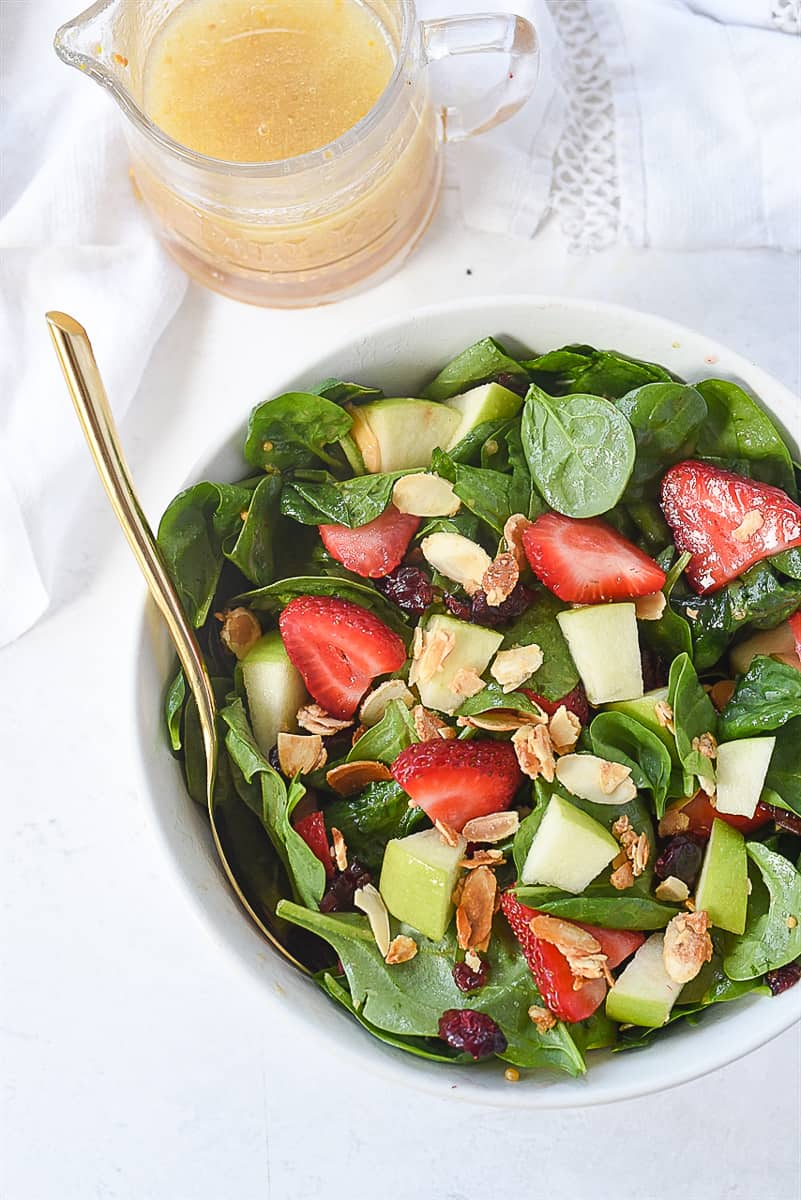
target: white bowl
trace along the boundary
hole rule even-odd
[[[801,1017],[801,985],[775,998],[759,996],[711,1008],[697,1028],[674,1027],[647,1049],[620,1054],[590,1053],[587,1076],[575,1081],[549,1072],[531,1073],[513,1088],[504,1079],[500,1063],[461,1068],[422,1061],[379,1043],[265,943],[234,900],[216,860],[204,812],[192,803],[184,788],[181,770],[168,751],[161,721],[161,699],[172,661],[172,649],[152,607],[147,607],[140,632],[137,659],[136,692],[143,786],[156,824],[171,852],[178,878],[233,959],[262,983],[267,1002],[278,1004],[304,1024],[297,1036],[321,1038],[329,1051],[347,1055],[351,1066],[381,1072],[396,1082],[481,1103],[536,1108],[585,1106],[625,1099],[671,1087],[718,1068],[761,1046]],[[310,387],[331,376],[381,385],[387,394],[413,394],[446,360],[488,333],[507,343],[540,352],[569,343],[586,343],[661,363],[689,381],[714,376],[735,379],[755,394],[787,432],[798,424],[798,401],[782,384],[737,353],[673,322],[613,305],[534,296],[489,298],[446,303],[387,320],[275,384],[270,394]],[[215,434],[211,447],[187,483],[204,478],[226,481],[243,476],[243,433],[248,413],[244,410]],[[175,492],[187,484],[175,479]]]

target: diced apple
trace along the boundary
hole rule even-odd
[[[776,628],[758,632],[733,647],[730,652],[730,661],[734,674],[745,674],[753,658],[758,655],[773,657],[801,672],[801,659],[796,651],[794,635],[789,624],[786,620]]]
[[[763,787],[776,740],[772,735],[737,740],[719,744],[717,749],[716,770],[716,788],[715,807],[722,813],[750,818],[754,815]]]
[[[723,820],[714,819],[696,889],[694,901],[696,910],[706,910],[711,925],[742,935],[745,929],[748,892],[747,857],[743,835]]]
[[[657,932],[647,939],[617,979],[607,995],[606,1004],[606,1015],[613,1021],[658,1029],[666,1023],[683,985],[674,981],[667,973],[663,960],[663,932]]]
[[[521,873],[521,883],[550,885],[578,895],[620,852],[619,844],[601,824],[560,796],[553,795],[535,834]]]
[[[257,641],[242,661],[242,671],[252,726],[256,741],[265,758],[276,744],[278,732],[291,732],[297,729],[296,716],[298,709],[307,702],[308,697],[301,675],[290,661],[283,644],[280,634],[277,630],[266,634]]]
[[[602,758],[589,754],[574,754],[561,755],[556,762],[556,777],[563,786],[575,796],[597,804],[621,805],[629,802],[637,795],[637,789],[629,775],[611,788],[607,779],[609,771],[619,770],[619,764],[612,764]]]
[[[643,694],[642,672],[635,607],[633,603],[623,602],[568,609],[557,614],[557,619],[591,704],[597,705],[613,701],[641,698]]]
[[[659,721],[656,711],[656,705],[660,702],[667,703],[668,687],[664,687],[645,692],[641,697],[628,700],[613,701],[604,705],[605,709],[619,712],[637,721],[662,740],[669,751],[674,765],[681,765],[676,746],[675,735]]]
[[[447,401],[445,406],[457,413],[461,420],[449,443],[445,448],[449,450],[466,437],[474,428],[488,421],[511,420],[519,411],[524,401],[519,395],[496,383],[489,383],[472,389]]]
[[[352,408],[351,413],[353,420],[351,434],[361,453],[367,470],[372,473],[398,471],[429,466],[433,450],[448,445],[461,422],[461,415],[442,403],[412,398],[389,398]]]
[[[459,874],[467,843],[460,835],[455,846],[448,845],[436,829],[429,829],[400,839],[393,839],[387,845],[382,867],[379,890],[389,912],[397,919],[409,925],[433,941],[439,941],[445,934],[454,910],[452,896]]]
[[[481,676],[503,641],[503,636],[491,630],[437,613],[426,624],[426,633],[430,635],[442,631],[453,636],[453,646],[441,665],[430,678],[416,680],[422,705],[447,713],[452,713],[463,704],[466,697],[453,689],[454,679],[460,670],[472,671]]]

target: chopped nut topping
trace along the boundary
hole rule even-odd
[[[655,890],[655,894],[656,898],[662,901],[674,903],[681,903],[688,899],[689,893],[689,889],[686,883],[677,877],[673,876],[669,876],[659,883]]]
[[[473,971],[479,971],[482,965],[482,959],[474,950],[470,949],[465,952],[464,960],[468,967]]]
[[[747,513],[739,526],[733,531],[731,536],[735,541],[743,543],[749,540],[764,524],[764,519],[758,510],[752,510]]]
[[[456,514],[461,506],[461,502],[449,481],[439,476],[425,473],[404,475],[393,484],[392,503],[400,512],[422,517],[452,516]]]
[[[725,708],[734,692],[736,686],[734,680],[721,680],[712,685],[710,692],[710,697],[716,709],[720,712]]]
[[[299,735],[279,732],[277,738],[277,747],[280,767],[285,776],[292,777],[298,774],[307,775],[324,766],[327,759],[327,753],[320,735]]]
[[[425,559],[433,568],[449,579],[461,585],[470,596],[480,590],[482,577],[492,561],[481,546],[460,534],[449,532],[439,532],[430,535],[422,540],[420,548]]]
[[[623,814],[615,820],[611,827],[611,832],[617,841],[621,842],[623,835],[628,833],[631,828],[629,815]]]
[[[645,833],[638,834],[631,826],[628,816],[623,814],[612,825],[611,832],[622,847],[621,854],[615,859],[613,865],[620,870],[627,862],[631,869],[632,880],[642,874],[650,856],[650,843]],[[628,878],[628,871],[621,878]],[[631,886],[627,882],[624,886]]]
[[[357,888],[354,893],[353,902],[356,907],[367,915],[372,933],[379,950],[385,960],[390,950],[390,932],[389,915],[379,891],[370,883],[361,888]]]
[[[220,639],[225,647],[239,660],[243,659],[263,634],[258,618],[250,611],[242,606],[214,615],[222,624],[220,631]]]
[[[549,724],[549,733],[555,753],[560,754],[568,753],[573,750],[581,733],[581,723],[576,714],[567,709],[564,705],[560,705],[550,719]]]
[[[390,943],[388,950],[385,956],[385,962],[389,965],[395,965],[409,961],[415,957],[418,951],[417,943],[411,937],[404,935],[397,935]]]
[[[455,730],[435,715],[421,705],[417,705],[412,710],[412,717],[416,733],[420,741],[430,741],[439,738],[447,739],[455,736]]]
[[[692,749],[710,760],[714,759],[717,755],[717,742],[714,736],[711,732],[706,732],[701,735],[692,739]]]
[[[402,679],[390,679],[381,683],[368,694],[361,704],[359,711],[359,718],[364,726],[371,727],[379,723],[385,714],[388,706],[392,700],[400,700],[408,708],[412,708],[414,701],[414,697]]]
[[[486,684],[473,668],[460,668],[455,674],[450,684],[450,691],[462,699],[468,699],[482,691]]]
[[[326,779],[330,787],[340,795],[345,796],[354,795],[362,791],[369,783],[387,781],[392,778],[390,769],[383,763],[371,760],[356,760],[338,765],[327,772]]]
[[[457,725],[461,727],[472,727],[492,732],[512,732],[524,726],[546,724],[549,720],[545,714],[539,713],[525,712],[521,710],[496,708],[483,713],[471,716],[462,716],[457,718]]]
[[[669,923],[665,931],[663,947],[663,962],[668,975],[675,982],[684,984],[696,977],[704,963],[711,960],[713,952],[713,945],[708,931],[708,914],[703,910],[691,913],[678,913]]]
[[[530,779],[537,779],[540,775],[548,782],[552,782],[555,777],[555,761],[550,736],[545,725],[527,725],[518,729],[513,735],[511,740],[521,769]]]
[[[299,727],[308,731],[326,737],[352,726],[353,721],[348,719],[344,720],[339,719],[330,714],[315,702],[301,707],[297,713],[296,719]]]
[[[641,833],[631,848],[631,859],[633,874],[635,878],[639,877],[644,871],[650,856],[650,844],[646,833]]]
[[[497,886],[495,875],[487,866],[483,865],[467,874],[456,913],[456,925],[458,944],[462,950],[471,950],[486,951],[490,940],[492,919],[495,909]]]
[[[631,777],[631,768],[619,763],[603,759],[600,766],[600,787],[605,796],[611,795],[618,787],[622,783]]]
[[[460,844],[460,834],[452,827],[445,822],[438,819],[433,822],[443,842],[447,845],[454,848]]]
[[[527,564],[522,538],[523,532],[533,523],[521,513],[510,515],[503,528],[503,535],[507,548],[513,555],[519,568],[525,568]]]
[[[462,834],[468,841],[480,843],[494,843],[505,840],[515,834],[519,826],[519,814],[515,811],[504,811],[474,818],[467,822],[462,830]]]
[[[545,1033],[552,1029],[557,1023],[557,1019],[553,1013],[547,1008],[537,1005],[531,1005],[528,1009],[528,1016],[540,1033]]]
[[[656,716],[659,724],[662,728],[667,728],[669,732],[675,734],[675,728],[672,707],[664,699],[656,702],[654,707]]]
[[[487,604],[491,607],[497,607],[509,597],[517,584],[519,577],[519,568],[513,553],[506,552],[499,555],[489,566],[482,577],[482,587],[486,596]]]
[[[443,663],[452,650],[455,644],[455,638],[452,632],[442,629],[431,631],[425,630],[421,632],[421,647],[418,655],[416,644],[414,648],[415,653],[409,673],[409,683],[426,682],[430,680],[441,667]]]
[[[491,867],[496,867],[504,865],[506,860],[503,856],[502,851],[494,849],[476,849],[471,857],[463,859],[459,864],[461,868],[468,870],[474,870],[484,866]]]
[[[658,831],[660,837],[665,838],[671,837],[678,833],[685,832],[689,827],[689,818],[685,812],[683,812],[682,806],[669,808],[659,822]],[[687,803],[684,800],[682,804]]]
[[[631,861],[627,861],[613,871],[610,877],[610,884],[617,890],[621,891],[633,886],[634,882],[634,876]]]
[[[634,600],[636,617],[641,620],[655,621],[660,619],[666,607],[666,597],[662,591],[658,591],[639,597]]]
[[[542,665],[543,655],[539,645],[532,644],[497,652],[490,669],[491,675],[502,687],[504,693],[512,692],[523,683]]]
[[[347,846],[344,838],[340,830],[335,827],[331,827],[332,843],[332,852],[337,868],[343,872],[347,869],[348,864],[347,855]]]
[[[351,747],[353,747],[367,731],[367,726],[360,724],[359,726],[355,727],[351,735]]]
[[[551,916],[540,914],[532,919],[529,924],[532,932],[535,936],[555,946],[566,958],[572,974],[579,979],[600,978],[606,974],[607,956],[601,952],[601,945],[592,935],[578,925]]]

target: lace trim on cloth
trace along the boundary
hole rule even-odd
[[[620,225],[620,198],[615,139],[615,118],[611,75],[586,0],[551,0],[549,7],[563,47],[564,63],[564,85],[567,102],[567,110],[563,134],[555,154],[552,193],[552,203],[572,252],[587,252],[601,250],[617,241]]]
[[[771,19],[783,33],[801,34],[801,0],[773,0],[771,8]]]

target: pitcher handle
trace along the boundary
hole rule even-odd
[[[443,113],[445,141],[455,142],[489,130],[513,116],[532,95],[538,78],[540,65],[540,48],[535,28],[528,20],[515,14],[497,13],[458,16],[421,22],[424,54],[427,62],[434,62],[455,55],[493,52],[509,54],[509,64],[504,78],[481,95],[459,106],[445,107]]]

